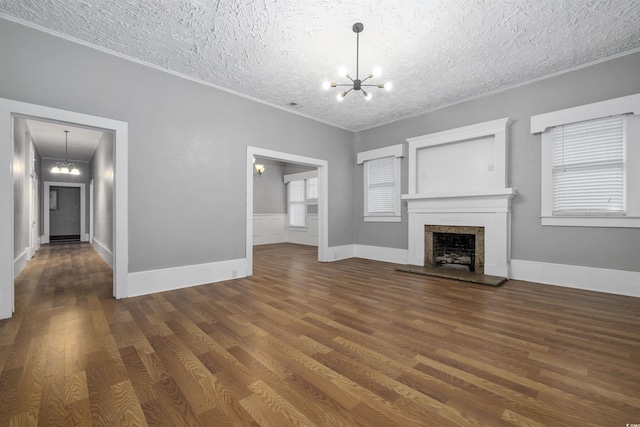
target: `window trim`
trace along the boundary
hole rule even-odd
[[[401,157],[405,157],[406,151],[404,143],[396,145],[357,153],[357,164],[363,164],[363,192],[364,190],[363,218],[364,222],[402,222],[401,213]],[[395,188],[394,213],[368,213],[368,161],[392,156],[395,158],[394,164],[395,174]]]
[[[640,94],[623,97],[537,115],[531,117],[531,134],[541,133],[541,225],[546,226],[612,227],[627,227],[640,228],[640,196],[635,196],[640,190],[640,160],[636,160],[634,155],[627,150],[625,176],[627,184],[625,203],[627,207],[626,216],[612,216],[604,214],[576,215],[553,215],[553,139],[552,130],[556,126],[616,115],[629,114],[634,114],[626,120],[625,131],[628,137],[625,143],[625,150],[634,149],[629,142],[631,138],[640,138],[640,102]],[[633,132],[629,134],[629,127],[633,127]]]

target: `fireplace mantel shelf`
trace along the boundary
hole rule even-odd
[[[466,190],[462,192],[430,193],[426,193],[406,194],[402,195],[402,199],[405,200],[440,199],[467,198],[488,197],[486,198],[503,197],[513,197],[516,193],[516,189],[512,188],[503,188],[505,189],[485,190]]]

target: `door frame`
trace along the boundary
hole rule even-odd
[[[114,132],[114,196],[113,253],[114,257],[113,274],[113,293],[116,298],[124,298],[128,296],[128,164],[128,123],[122,121],[2,98],[0,98],[0,160],[0,197],[0,319],[12,317],[15,305],[14,286],[14,216],[13,171],[14,117],[22,117],[74,124]]]
[[[84,242],[88,240],[86,230],[86,187],[85,183],[58,182],[50,181],[45,181],[43,194],[44,218],[43,244],[50,243],[50,209],[47,209],[49,197],[51,187],[65,187],[80,188],[80,240]]]
[[[247,188],[246,213],[246,247],[247,275],[251,276],[253,272],[253,178],[254,171],[253,160],[254,156],[315,167],[317,168],[319,185],[318,194],[318,261],[323,262],[328,262],[328,161],[281,152],[271,150],[252,146],[247,146],[246,171]]]

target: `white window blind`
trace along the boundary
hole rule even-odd
[[[382,213],[395,214],[396,190],[395,156],[391,156],[382,158],[366,161],[368,182],[368,204],[367,208],[368,214],[378,214]]]
[[[309,178],[306,180],[307,184],[307,199],[310,200],[317,200],[318,198],[318,179],[317,177],[315,178]]]
[[[616,214],[623,214],[625,210],[624,180],[625,124],[625,116],[619,115],[558,126],[553,129],[553,212],[560,215],[599,214],[605,213]]]
[[[304,227],[305,225],[306,206],[305,199],[305,180],[297,180],[295,181],[291,181],[287,184],[288,188],[289,210],[289,226],[295,226]]]

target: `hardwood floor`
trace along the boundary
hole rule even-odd
[[[0,426],[42,425],[51,426],[73,425],[334,426],[619,426],[640,422],[640,299],[513,281],[497,288],[393,271],[392,264],[357,259],[317,264],[315,248],[285,244],[256,247],[253,277],[122,300],[111,298],[111,270],[87,244],[43,246],[16,281],[16,313],[12,319],[0,321]]]

